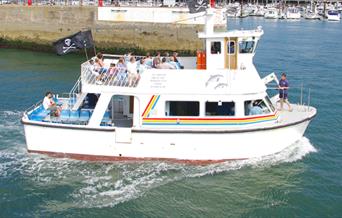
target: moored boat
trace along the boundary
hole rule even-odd
[[[322,19],[322,17],[316,13],[311,11],[307,11],[304,16],[305,19],[310,20],[318,20]]]
[[[340,21],[341,17],[341,13],[340,15],[339,11],[335,10],[329,10],[326,15],[328,21]]]
[[[301,14],[299,9],[295,7],[289,7],[286,12],[286,19],[299,19],[301,18]]]
[[[279,18],[278,9],[274,8],[268,8],[265,13],[264,16],[265,19],[277,19]]]

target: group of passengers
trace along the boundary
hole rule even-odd
[[[157,69],[182,69],[184,68],[180,63],[178,59],[178,53],[174,51],[171,57],[167,51],[162,57],[160,52],[157,52],[156,56],[152,57],[149,52],[143,57],[136,57],[132,55],[132,53],[125,54],[123,57],[120,57],[116,64],[111,62],[109,66],[105,65],[104,61],[104,57],[102,53],[98,53],[94,59],[89,59],[89,68],[93,75],[95,75],[96,80],[96,84],[101,84],[109,78],[113,78],[117,81],[128,81],[128,86],[132,86],[136,85],[145,70],[154,68]]]

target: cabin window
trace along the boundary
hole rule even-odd
[[[260,99],[256,100],[251,100],[245,101],[245,105],[244,103],[245,109],[245,116],[249,116],[258,115],[266,114],[270,113],[270,111],[266,104],[264,100]]]
[[[239,52],[242,53],[252,53],[253,51],[254,46],[255,42],[253,41],[242,41],[240,42],[239,43]]]
[[[235,54],[235,41],[229,41],[227,44],[227,48],[228,50],[227,49],[228,54]]]
[[[235,103],[233,102],[206,102],[205,105],[205,115],[208,116],[234,116],[235,114]]]
[[[166,104],[166,108],[165,115],[168,116],[199,116],[199,105],[200,105],[198,101],[167,101]]]
[[[219,41],[214,41],[216,42],[211,42],[211,54],[220,54],[221,52],[221,42]]]

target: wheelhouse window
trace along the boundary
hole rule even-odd
[[[242,53],[252,53],[254,48],[255,41],[242,41],[240,42],[239,43],[239,52]]]
[[[219,41],[214,41],[216,42],[211,42],[211,54],[220,54],[221,52],[221,42]]]
[[[205,105],[205,115],[208,116],[234,116],[235,114],[235,103],[233,102],[206,102]]]
[[[228,41],[227,46],[227,53],[230,54],[235,54],[235,41]]]
[[[260,99],[256,100],[253,100],[245,101],[244,105],[245,109],[245,116],[250,116],[257,115],[268,114],[271,112],[269,108],[267,106],[264,100]]]
[[[199,116],[199,105],[200,105],[198,101],[168,101],[166,102],[166,106],[165,115],[168,116]]]

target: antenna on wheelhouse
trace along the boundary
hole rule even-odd
[[[214,21],[215,9],[215,0],[210,0],[210,4],[206,11],[205,25],[204,32],[208,35],[213,33],[214,31],[215,19]]]

